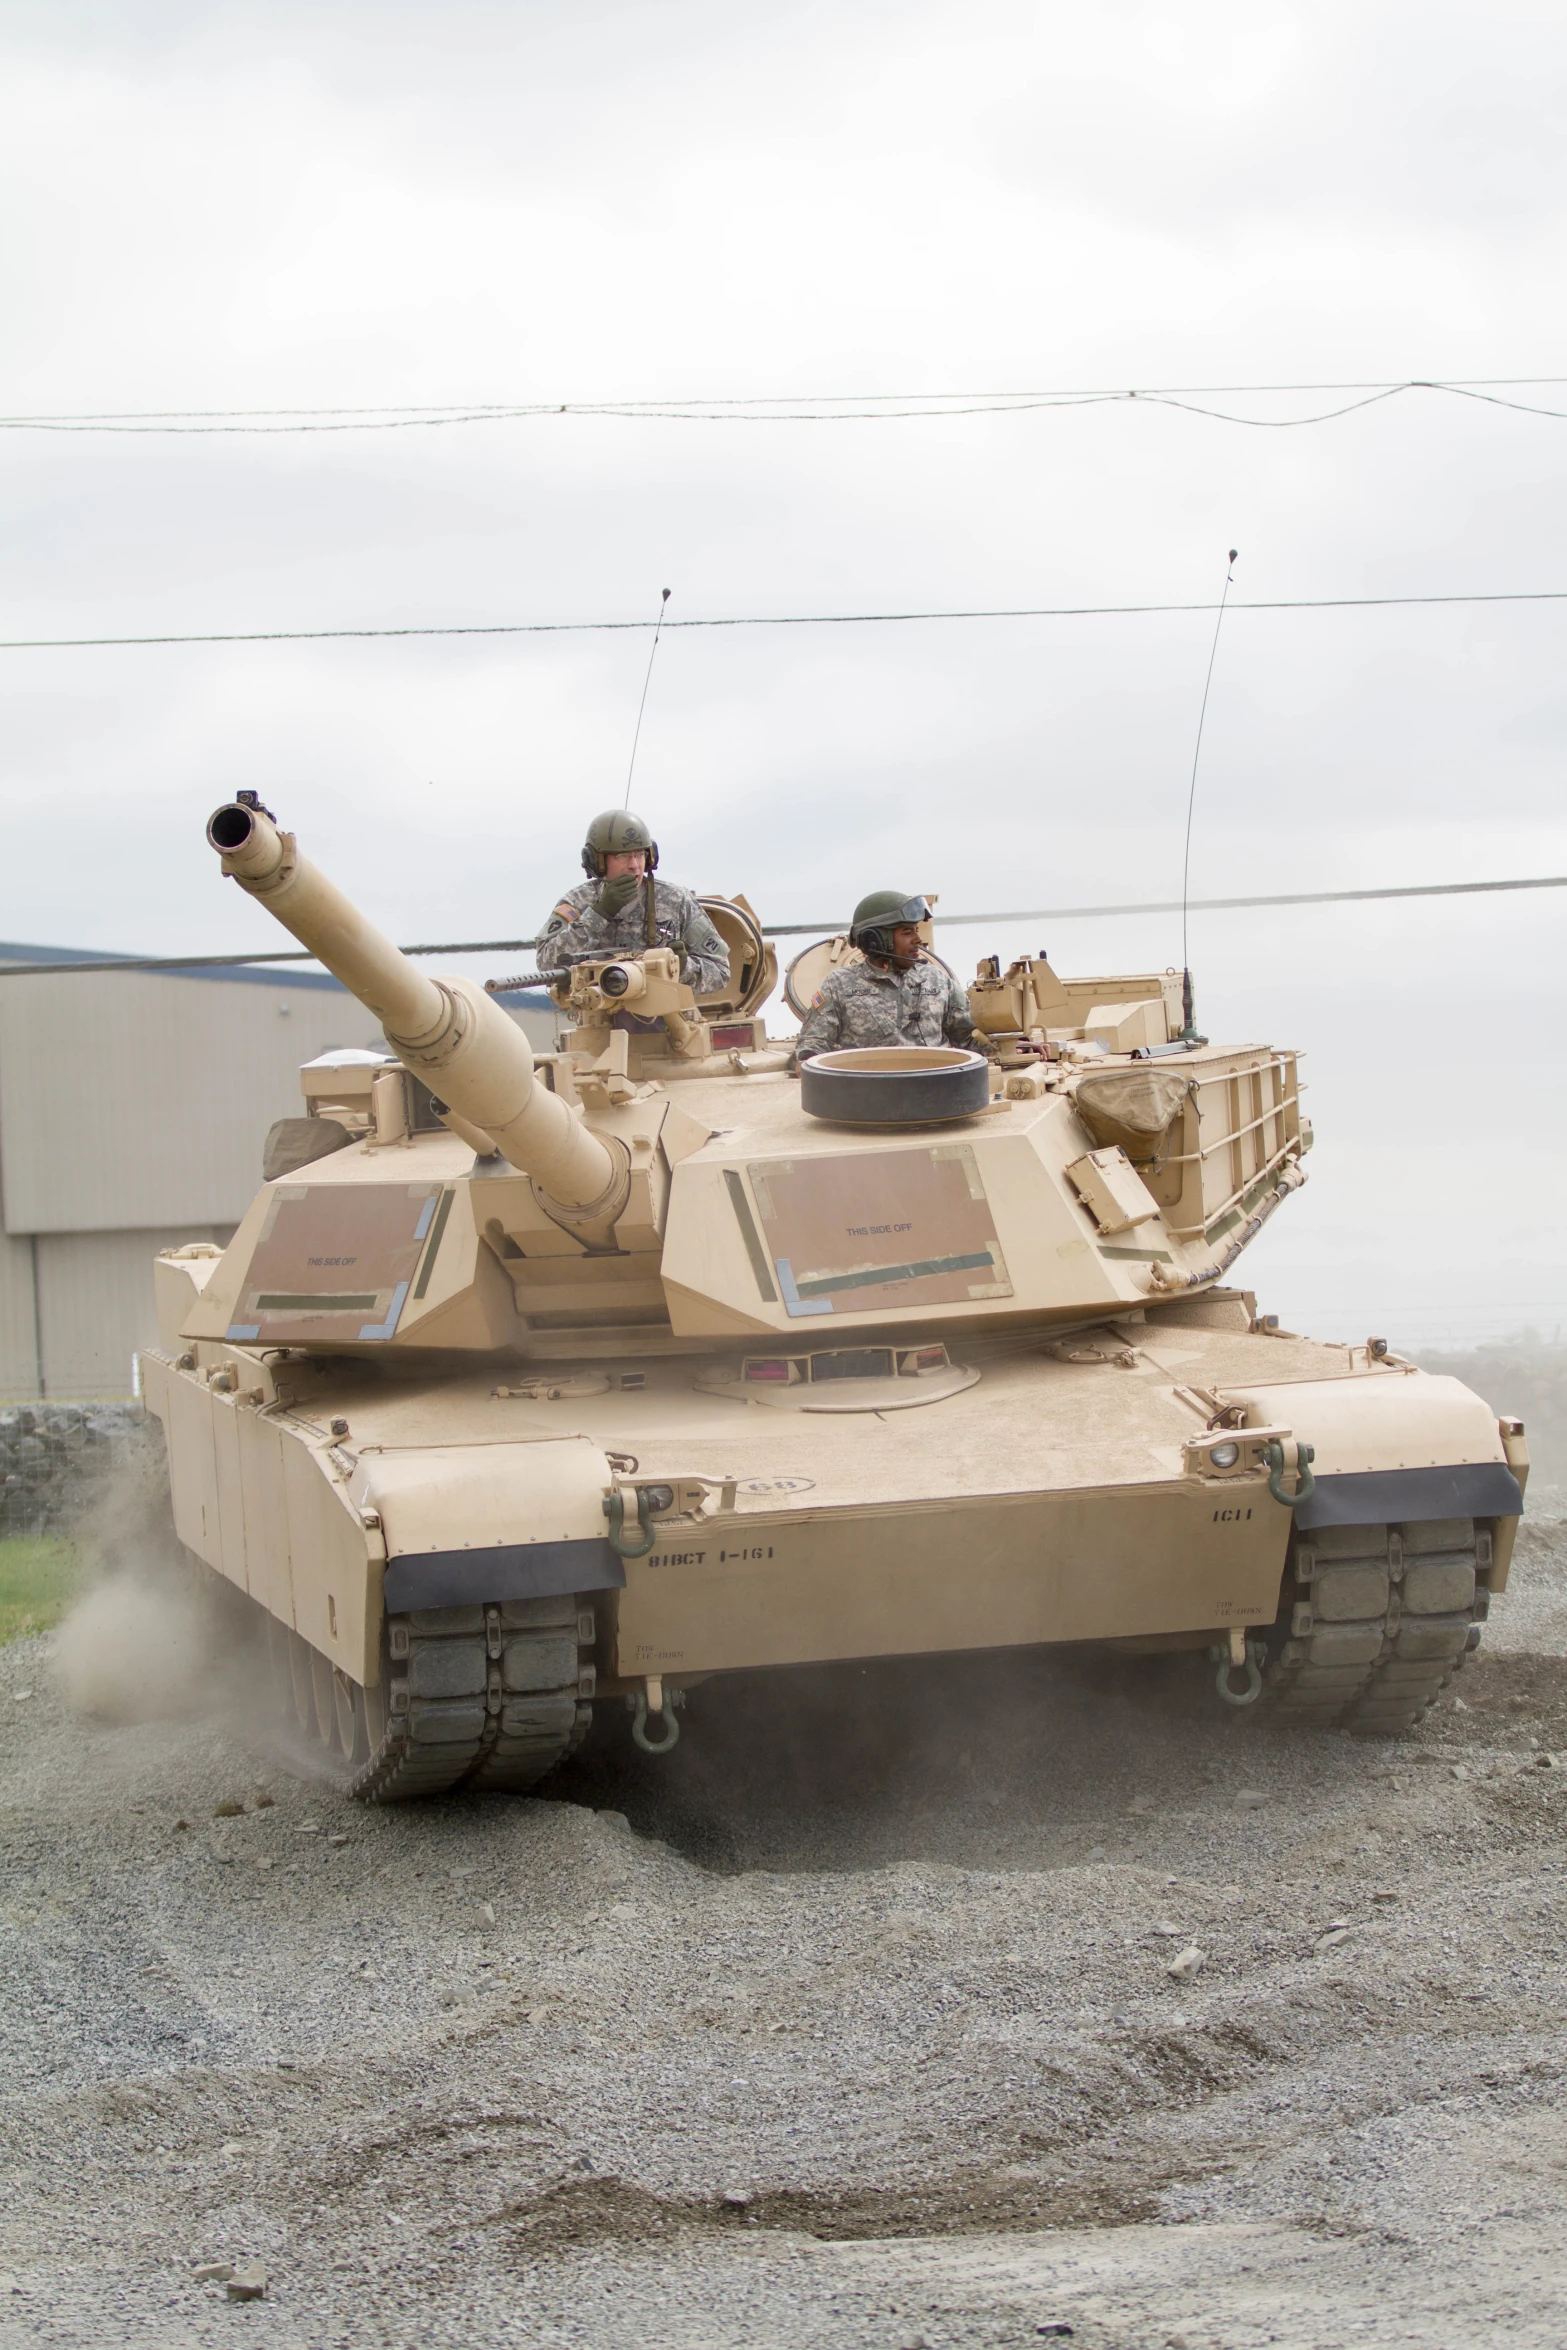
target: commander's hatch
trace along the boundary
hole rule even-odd
[[[730,953],[730,978],[727,987],[698,994],[695,1000],[705,1019],[743,1019],[758,1010],[778,984],[777,950],[763,935],[758,917],[743,895],[732,899],[705,895],[698,900]]]

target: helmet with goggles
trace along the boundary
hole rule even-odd
[[[862,898],[855,908],[849,932],[850,943],[870,957],[905,970],[918,958],[898,955],[893,935],[899,926],[916,926],[930,919],[930,908],[924,896],[909,896],[896,891],[879,891]]]

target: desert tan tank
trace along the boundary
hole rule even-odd
[[[675,1742],[683,1690],[710,1675],[823,1661],[1090,1643],[1208,1650],[1218,1698],[1388,1733],[1412,1723],[1461,1664],[1508,1569],[1527,1467],[1522,1431],[1453,1379],[1419,1372],[1380,1342],[1321,1345],[1282,1331],[1225,1277],[1244,1246],[1301,1183],[1309,1139],[1292,1051],[1186,1043],[1178,974],[1062,980],[1043,957],[981,965],[970,1000],[994,1055],[910,1049],[829,1054],[796,1071],[757,1016],[777,968],[746,901],[707,899],[731,949],[732,986],[698,1003],[667,951],[576,969],[556,989],[568,1031],[548,1056],[473,982],[429,979],[377,934],[258,806],[231,804],[210,820],[222,865],[384,1023],[389,1055],[329,1054],[303,1071],[303,1112],[268,1137],[267,1178],[229,1247],[187,1246],[157,1260],[161,1346],[142,1358],[146,1395],[165,1426],[180,1539],[248,1598],[270,1638],[283,1701],[371,1799],[534,1784],[582,1739],[596,1703],[627,1705],[650,1753]]]

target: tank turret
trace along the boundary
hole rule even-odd
[[[712,1673],[817,1661],[1073,1641],[1208,1650],[1220,1698],[1378,1730],[1412,1722],[1462,1663],[1506,1574],[1527,1462],[1522,1433],[1454,1380],[1422,1375],[1380,1339],[1335,1346],[1292,1337],[1224,1276],[1302,1180],[1310,1139],[1292,1050],[1193,1040],[1175,972],[1064,979],[1042,954],[979,964],[970,1004],[985,1051],[897,1047],[819,1054],[799,1070],[759,1017],[777,965],[746,901],[705,899],[730,951],[730,986],[695,999],[667,950],[579,964],[552,982],[565,1033],[540,1054],[485,989],[426,975],[375,931],[258,805],[221,807],[207,828],[225,869],[383,1022],[389,1052],[324,1054],[302,1072],[305,1114],[273,1128],[260,1192],[223,1252],[202,1241],[158,1259],[160,1346],[143,1356],[144,1391],[168,1432],[176,1527],[186,1545],[245,1594],[272,1645],[282,1700],[377,1800],[454,1786],[530,1786],[584,1735],[598,1698],[627,1699],[640,1744],[671,1744],[683,1691]],[[791,1001],[859,951],[828,939],[795,961]]]
[[[417,1107],[394,1099],[345,1154],[288,1170],[310,1197],[267,1227],[275,1280],[250,1282],[223,1335],[353,1347],[419,1344],[534,1353],[613,1342],[632,1351],[830,1322],[835,1329],[1068,1320],[1211,1284],[1299,1180],[1305,1147],[1293,1055],[1260,1048],[1179,1048],[1179,991],[1168,974],[1064,984],[1041,957],[980,969],[973,1004],[992,1053],[838,1052],[807,1065],[801,1085],[751,1021],[751,1049],[722,1048],[669,950],[575,966],[554,989],[569,1032],[540,1068],[519,1027],[472,981],[428,977],[376,932],[259,808],[231,803],[208,824],[225,871],[270,911],[382,1021],[395,1061],[370,1086],[417,1078],[472,1162],[413,1152],[464,1201],[445,1266],[472,1233],[466,1290],[491,1299],[483,1313],[433,1315],[417,1280],[393,1311],[392,1255],[384,1254],[371,1312],[350,1332],[332,1284],[310,1278],[347,1262],[336,1226],[370,1208],[358,1185],[405,1198]],[[296,1233],[286,1265],[278,1221]]]

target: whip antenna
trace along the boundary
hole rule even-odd
[[[1238,550],[1228,550],[1228,568],[1215,625],[1199,715],[1190,783],[1185,835],[1181,910],[1184,1025],[1180,1041],[1190,1047],[1207,1041],[1196,1034],[1194,1019],[1194,994],[1187,942],[1190,855],[1196,787],[1204,725],[1220,634]]]
[[[629,807],[629,798],[643,717],[664,614],[672,592],[667,586],[661,592],[661,604],[657,619],[635,727],[623,807]]]

